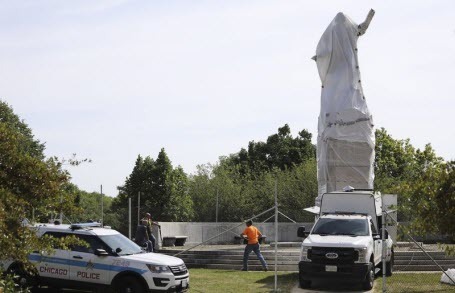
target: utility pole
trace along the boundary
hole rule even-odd
[[[277,253],[278,233],[278,212],[277,193],[277,178],[275,181],[275,266],[274,285],[274,292],[278,292],[277,289]]]
[[[103,187],[101,184],[100,188],[101,198],[101,226],[104,227],[104,210],[103,195]]]
[[[138,212],[137,216],[138,222],[137,222],[139,226],[140,222],[140,199],[141,193],[139,190],[138,195],[138,201],[137,214]]]
[[[131,197],[129,197],[129,216],[128,220],[129,219],[128,223],[129,231],[129,239],[133,238],[131,236]]]
[[[218,212],[219,196],[218,188],[217,186],[216,201],[216,222],[218,222]]]

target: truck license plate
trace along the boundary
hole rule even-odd
[[[188,285],[187,279],[186,281],[184,278],[184,281],[183,279],[181,283],[182,287],[182,288],[186,288]]]
[[[325,268],[326,271],[329,272],[337,272],[337,266],[326,265]]]

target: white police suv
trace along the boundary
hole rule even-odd
[[[146,253],[137,245],[129,239],[113,229],[103,228],[97,223],[67,225],[43,224],[32,225],[32,229],[36,229],[38,236],[49,235],[55,237],[62,237],[73,235],[88,243],[88,247],[75,245],[69,250],[56,249],[52,255],[44,255],[36,252],[29,255],[29,260],[36,266],[37,274],[33,279],[33,284],[40,286],[50,286],[60,288],[67,288],[112,289],[116,292],[185,292],[189,287],[189,273],[183,261],[179,258],[156,253]],[[21,275],[20,264],[13,261],[3,262],[4,267],[9,271]],[[22,283],[29,280],[23,275]]]

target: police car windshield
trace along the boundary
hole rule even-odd
[[[105,235],[99,236],[101,240],[111,248],[113,252],[117,252],[118,255],[128,255],[142,253],[142,251],[140,247],[132,241],[123,235],[121,234],[117,234],[115,235]]]
[[[320,218],[317,222],[311,234],[326,235],[338,235],[361,236],[369,236],[368,223],[366,219],[344,219],[324,218]]]

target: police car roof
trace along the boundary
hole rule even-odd
[[[97,227],[82,227],[74,229],[74,225],[62,224],[55,225],[55,224],[42,223],[38,223],[31,226],[36,229],[43,233],[48,231],[57,232],[66,232],[72,234],[79,234],[102,235],[115,235],[120,233],[115,230],[107,228]]]

